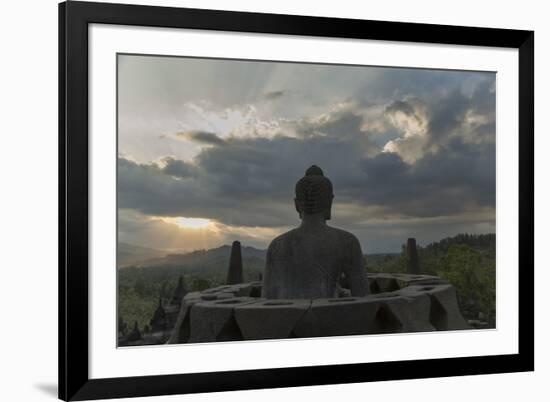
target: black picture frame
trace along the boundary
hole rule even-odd
[[[59,4],[59,398],[66,400],[79,400],[160,395],[374,381],[528,371],[534,371],[534,32],[530,31],[423,24],[236,12],[135,5],[108,4],[72,1]],[[513,48],[519,50],[519,234],[519,341],[517,354],[319,366],[99,379],[89,379],[88,322],[88,176],[88,27],[91,23],[180,28],[223,31],[312,36]]]

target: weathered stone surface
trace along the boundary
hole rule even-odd
[[[248,340],[259,339],[276,339],[293,337],[297,336],[291,332],[298,321],[310,307],[312,301],[306,300],[286,300],[282,299],[272,300],[262,299],[254,303],[237,306],[235,308],[235,317],[244,339]]]
[[[198,302],[191,307],[190,316],[190,333],[189,342],[207,342],[237,340],[242,340],[243,338],[239,328],[235,321],[234,312],[235,306],[254,302],[254,298],[241,297],[236,298],[231,298],[223,300],[205,301]]]
[[[248,297],[252,291],[255,284],[254,282],[252,283],[244,283],[229,285],[220,286],[215,288],[209,289],[204,291],[203,294],[214,294],[225,293],[232,294],[239,297],[243,296]]]
[[[296,195],[295,202],[296,209],[302,221],[300,226],[275,238],[268,247],[262,297],[270,299],[310,299],[338,297],[341,275],[345,274],[352,296],[365,296],[369,291],[363,256],[359,242],[353,234],[327,225],[326,221],[330,219],[333,194],[332,184],[319,167],[314,165],[307,169],[305,176],[297,182],[295,190]]]
[[[432,285],[413,285],[403,289],[403,295],[414,295],[414,293],[422,293],[430,297],[430,323],[438,330],[458,330],[470,328],[462,316],[459,310],[455,290],[453,286],[449,284],[436,284]]]
[[[380,306],[376,316],[373,328],[369,333],[386,333],[407,332],[434,331],[435,329],[430,323],[429,319],[430,313],[430,298],[426,295],[421,293],[417,294],[412,294],[407,297],[403,296],[400,291],[393,293],[386,293],[370,296],[376,298],[380,302]]]
[[[183,298],[186,295],[187,291],[182,277],[180,276],[178,280],[178,283],[170,301],[170,304],[173,305],[180,306]]]
[[[209,301],[213,300],[217,300],[230,299],[235,297],[237,296],[233,293],[227,292],[219,292],[215,293],[211,293],[201,295],[201,300]]]
[[[133,330],[129,333],[125,340],[127,342],[133,342],[141,340],[141,333],[139,329],[137,321],[134,324]]]
[[[171,329],[175,326],[181,306],[181,305],[182,300],[178,305],[169,305],[164,307],[165,312],[166,316],[166,329]]]
[[[157,308],[154,313],[153,316],[150,321],[150,325],[153,331],[163,331],[167,328],[167,324],[166,315],[164,308],[163,307],[162,300],[159,296],[159,300]]]
[[[172,344],[187,343],[189,339],[190,333],[190,307],[201,300],[201,296],[200,292],[193,292],[187,294],[187,295],[182,302],[178,316],[175,324],[170,336],[167,341],[167,344]]]
[[[434,276],[426,275],[417,275],[419,276],[415,276],[409,280],[407,286],[416,286],[414,285],[424,286],[449,284],[449,282],[445,279]]]
[[[250,283],[251,286],[249,295],[247,296],[251,297],[260,298],[262,293],[263,283],[261,282],[254,282]]]
[[[380,282],[381,288],[394,289],[396,284],[390,279],[394,278],[398,285],[397,290],[358,297],[308,300],[260,299],[256,297],[235,297],[239,294],[260,295],[261,286],[259,282],[219,287],[199,292],[188,293],[184,298],[176,324],[168,343],[227,341],[244,339],[280,339],[284,338],[351,335],[464,329],[469,328],[459,312],[454,287],[441,278],[425,275],[393,274],[372,274],[372,283]],[[141,339],[130,344],[144,344],[148,341]]]
[[[438,284],[446,284],[449,282],[437,276],[427,275],[417,275],[398,273],[394,274],[380,273],[371,273],[369,276],[369,282],[372,293],[377,293],[397,290],[411,285]],[[395,287],[395,283],[397,284],[397,288]]]
[[[406,258],[407,272],[411,274],[417,274],[420,272],[416,242],[416,238],[410,238],[407,240],[406,251]]]
[[[187,293],[185,297],[184,296],[184,300],[186,300],[199,299],[200,297],[204,292],[196,291],[192,292]]]
[[[368,299],[373,299],[372,306],[376,309],[376,313],[372,322],[367,329],[365,333],[370,334],[391,333],[404,332],[404,326],[401,318],[396,313],[393,307],[397,304],[404,303],[398,295],[391,293],[380,293],[382,294],[370,295]]]
[[[166,343],[168,339],[169,333],[170,332],[162,331],[158,331],[154,332],[150,332],[142,334],[141,344],[144,345],[154,345]]]
[[[391,292],[397,290],[401,287],[399,283],[397,278],[393,275],[387,274],[374,274],[369,276],[369,281],[371,288],[372,293]]]
[[[243,282],[243,269],[241,251],[241,245],[239,241],[234,241],[232,246],[229,265],[227,279],[227,284],[237,284]]]
[[[245,297],[249,297],[251,292],[253,288],[252,284],[248,283],[244,283],[246,284],[240,284],[233,287],[232,291],[235,295],[240,297],[244,296]]]
[[[294,329],[294,333],[298,337],[331,336],[364,334],[369,332],[373,327],[375,317],[380,305],[379,301],[371,297],[353,297],[349,298],[319,299],[311,301],[311,307],[297,324]]]
[[[199,293],[204,294],[217,293],[221,292],[226,291],[232,288],[232,286],[230,285],[222,285],[224,286],[220,286],[212,288],[207,289]]]

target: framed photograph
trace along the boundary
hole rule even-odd
[[[65,401],[527,371],[534,370],[534,251],[533,246],[534,32],[527,31],[69,1],[59,4],[59,397]]]

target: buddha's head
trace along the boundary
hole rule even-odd
[[[302,219],[306,215],[311,215],[323,213],[325,219],[328,220],[331,218],[331,211],[332,201],[334,197],[332,184],[330,180],[324,176],[323,171],[317,165],[313,165],[305,171],[305,175],[296,183],[295,190],[296,197],[295,202],[296,209]]]

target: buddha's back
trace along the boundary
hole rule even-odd
[[[366,288],[366,274],[362,277],[362,272],[364,268],[363,257],[359,243],[353,234],[345,231],[326,226],[319,230],[307,230],[303,228],[294,229],[274,239],[268,248],[264,281],[264,297],[280,299],[308,299],[338,297],[339,281],[342,273],[353,278],[348,282],[359,281],[358,285]],[[354,276],[353,271],[357,271]]]
[[[346,231],[330,227],[325,223],[330,217],[333,196],[331,182],[323,174],[322,170],[315,165],[306,170],[306,175],[297,182],[295,204],[302,221],[299,227],[283,234],[273,240],[269,246],[267,254],[262,296],[271,299],[303,299],[330,298],[338,296],[340,276],[344,274],[353,296],[365,296],[368,292],[368,286],[364,260],[359,242],[354,235]]]

